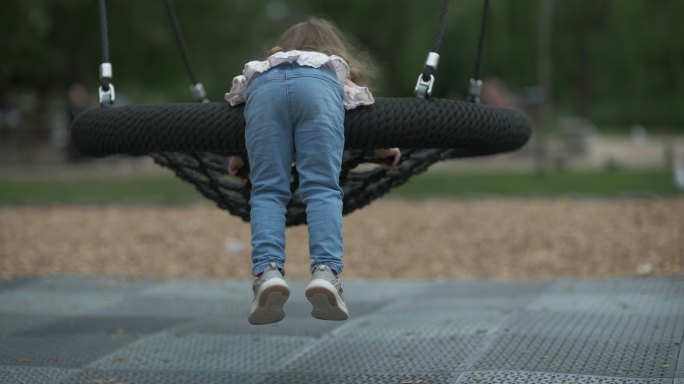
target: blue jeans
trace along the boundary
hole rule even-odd
[[[285,254],[285,218],[286,208],[291,198],[290,183],[291,167],[294,160],[299,174],[299,192],[306,209],[308,227],[310,256],[312,260],[311,270],[321,263],[340,273],[343,269],[342,204],[343,193],[339,185],[339,179],[344,143],[344,126],[343,87],[332,70],[323,67],[319,68],[306,67],[295,64],[283,64],[273,68],[252,80],[247,90],[244,114],[246,122],[245,138],[250,167],[251,193],[251,218],[253,275],[258,275],[273,261],[284,272]]]

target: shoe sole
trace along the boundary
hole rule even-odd
[[[285,318],[285,314],[283,307],[290,295],[290,291],[288,287],[279,282],[273,282],[275,283],[261,288],[256,307],[253,307],[248,318],[249,323],[255,325],[261,325],[274,323],[280,321]]]
[[[307,298],[313,307],[311,314],[315,318],[323,320],[342,321],[348,319],[348,312],[346,306],[336,293],[335,287],[327,281],[313,282],[307,287],[305,293]]]

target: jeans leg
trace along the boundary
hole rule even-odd
[[[286,255],[285,254],[285,215],[287,205],[291,198],[290,185],[291,168],[293,157],[293,143],[291,119],[289,115],[286,90],[282,80],[273,80],[259,85],[250,90],[244,112],[246,123],[245,139],[249,159],[252,188],[250,201],[251,211],[252,255],[253,267],[252,272],[255,276],[262,272],[271,262],[275,262],[283,272]]]
[[[296,164],[300,179],[299,189],[302,200],[306,205],[309,238],[310,256],[312,260],[311,271],[315,266],[323,264],[340,273],[344,266],[342,258],[344,251],[342,231],[342,223],[343,193],[339,185],[339,179],[344,143],[344,119],[345,113],[343,108],[341,87],[328,81],[313,77],[299,79],[291,94],[293,100],[301,99],[298,103],[297,113],[293,114],[295,148],[296,152]],[[315,97],[311,97],[311,89],[315,89]]]

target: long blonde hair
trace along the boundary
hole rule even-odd
[[[277,52],[295,50],[314,51],[342,57],[350,67],[350,80],[358,84],[366,85],[372,73],[372,65],[367,57],[350,44],[347,39],[332,22],[324,19],[314,17],[302,22],[296,24],[283,33],[276,45],[268,52],[269,56]]]

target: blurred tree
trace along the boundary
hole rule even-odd
[[[677,18],[684,13],[684,2],[680,0],[599,0],[593,1],[565,0],[556,2],[552,32],[553,94],[560,111],[592,117],[601,122],[667,124],[684,127],[684,109],[678,107],[684,100],[684,25]],[[186,1],[176,0],[177,13],[188,43],[192,62],[211,99],[221,100],[233,77],[240,72],[245,61],[260,57],[286,27],[311,15],[329,16],[374,59],[379,70],[374,86],[378,95],[410,96],[432,41],[438,23],[441,1],[339,0],[241,0],[225,1],[203,0]],[[83,81],[93,92],[97,86],[97,72],[101,57],[97,2],[90,0],[5,0],[0,18],[0,53],[0,106],[10,103],[6,95],[28,92],[41,97],[43,106],[53,97],[64,101],[69,84]],[[135,102],[190,101],[189,81],[162,1],[117,0],[107,2],[111,56],[117,93],[126,94]],[[481,74],[500,77],[511,89],[533,86],[537,81],[537,13],[539,0],[498,0],[491,3]],[[482,0],[460,0],[453,3],[440,52],[442,58],[436,75],[435,96],[464,96],[474,66]]]

